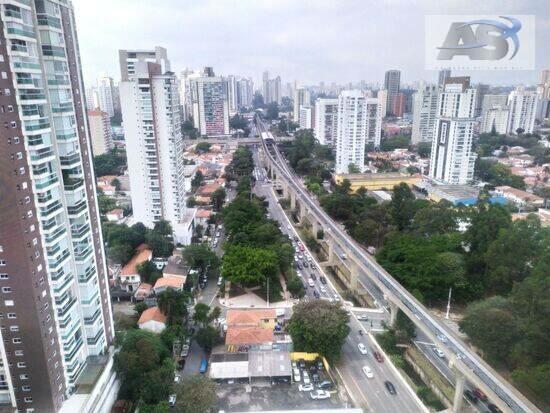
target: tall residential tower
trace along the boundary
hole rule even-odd
[[[58,412],[70,405],[75,412],[90,412],[90,404],[99,404],[117,387],[112,384],[95,392],[81,385],[81,379],[94,377],[91,388],[107,383],[104,374],[109,374],[108,361],[114,333],[106,265],[96,195],[96,190],[75,21],[71,2],[59,0],[0,0],[0,116],[3,126],[0,142],[0,251],[0,411],[39,412]],[[79,394],[67,403],[76,390]]]

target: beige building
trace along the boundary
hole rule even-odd
[[[372,191],[385,189],[392,190],[394,186],[398,185],[401,183],[405,183],[410,186],[417,184],[422,180],[422,175],[411,175],[399,173],[373,173],[351,174],[341,174],[335,175],[335,183],[340,184],[346,179],[350,181],[351,185],[351,190],[354,192],[363,187],[368,190]]]
[[[100,110],[89,110],[88,114],[92,147],[94,155],[100,155],[107,152],[113,148],[113,144],[111,135],[109,114]]]

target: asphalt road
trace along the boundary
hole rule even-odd
[[[342,350],[342,358],[336,368],[355,403],[362,407],[367,412],[386,413],[407,412],[427,412],[426,408],[422,405],[412,390],[393,366],[388,361],[386,356],[384,362],[378,363],[373,356],[373,348],[378,349],[377,345],[369,333],[371,315],[373,320],[373,327],[381,327],[382,318],[379,313],[374,315],[357,309],[351,311],[350,324],[351,331]],[[282,232],[300,237],[279,204],[270,183],[268,183],[265,170],[257,167],[253,173],[257,180],[254,190],[257,195],[266,197],[269,202],[269,211],[271,218],[280,222]],[[326,274],[328,284],[324,286],[326,291],[322,291],[319,276],[324,273],[322,268],[315,260],[314,256],[310,254],[313,266],[301,271],[304,278],[313,271],[318,277],[313,286],[306,289],[306,299],[310,300],[314,299],[313,290],[317,291],[322,299],[342,300]],[[387,380],[392,381],[397,391],[397,395],[390,395],[383,384]],[[368,379],[361,368],[366,365],[370,366],[374,374],[374,378]],[[369,322],[358,321],[355,314],[369,314]],[[368,349],[368,355],[362,355],[358,349],[358,343],[363,343]],[[256,165],[259,165],[257,151],[254,151]],[[360,329],[364,335],[359,334]]]

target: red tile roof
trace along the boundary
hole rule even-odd
[[[120,275],[122,277],[136,275],[137,273],[137,265],[147,261],[151,260],[152,256],[152,251],[147,244],[142,244],[136,248],[136,252],[129,262],[122,268]]]
[[[256,327],[241,327],[229,326],[227,330],[225,344],[228,345],[261,344],[275,341],[274,340],[273,330]]]
[[[142,313],[138,321],[139,326],[140,325],[149,321],[155,321],[163,323],[166,323],[167,318],[160,310],[156,305],[155,307],[153,307],[149,308]]]
[[[259,325],[260,321],[266,319],[276,319],[276,313],[275,309],[257,309],[255,310],[229,310],[226,317],[227,325],[255,326]]]

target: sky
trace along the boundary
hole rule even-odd
[[[91,86],[103,72],[119,80],[118,49],[148,49],[158,45],[167,48],[173,71],[177,73],[186,68],[197,69],[212,65],[217,75],[235,75],[252,77],[258,85],[263,70],[268,70],[272,78],[280,74],[283,84],[296,81],[301,85],[312,85],[320,82],[344,84],[361,80],[382,84],[385,70],[401,69],[402,84],[421,80],[434,81],[437,72],[424,70],[424,24],[426,15],[440,14],[511,15],[534,15],[536,20],[535,71],[469,71],[473,83],[482,82],[500,85],[524,83],[528,85],[537,83],[542,69],[550,68],[550,7],[547,0],[95,0],[73,0],[75,10],[85,82]]]

